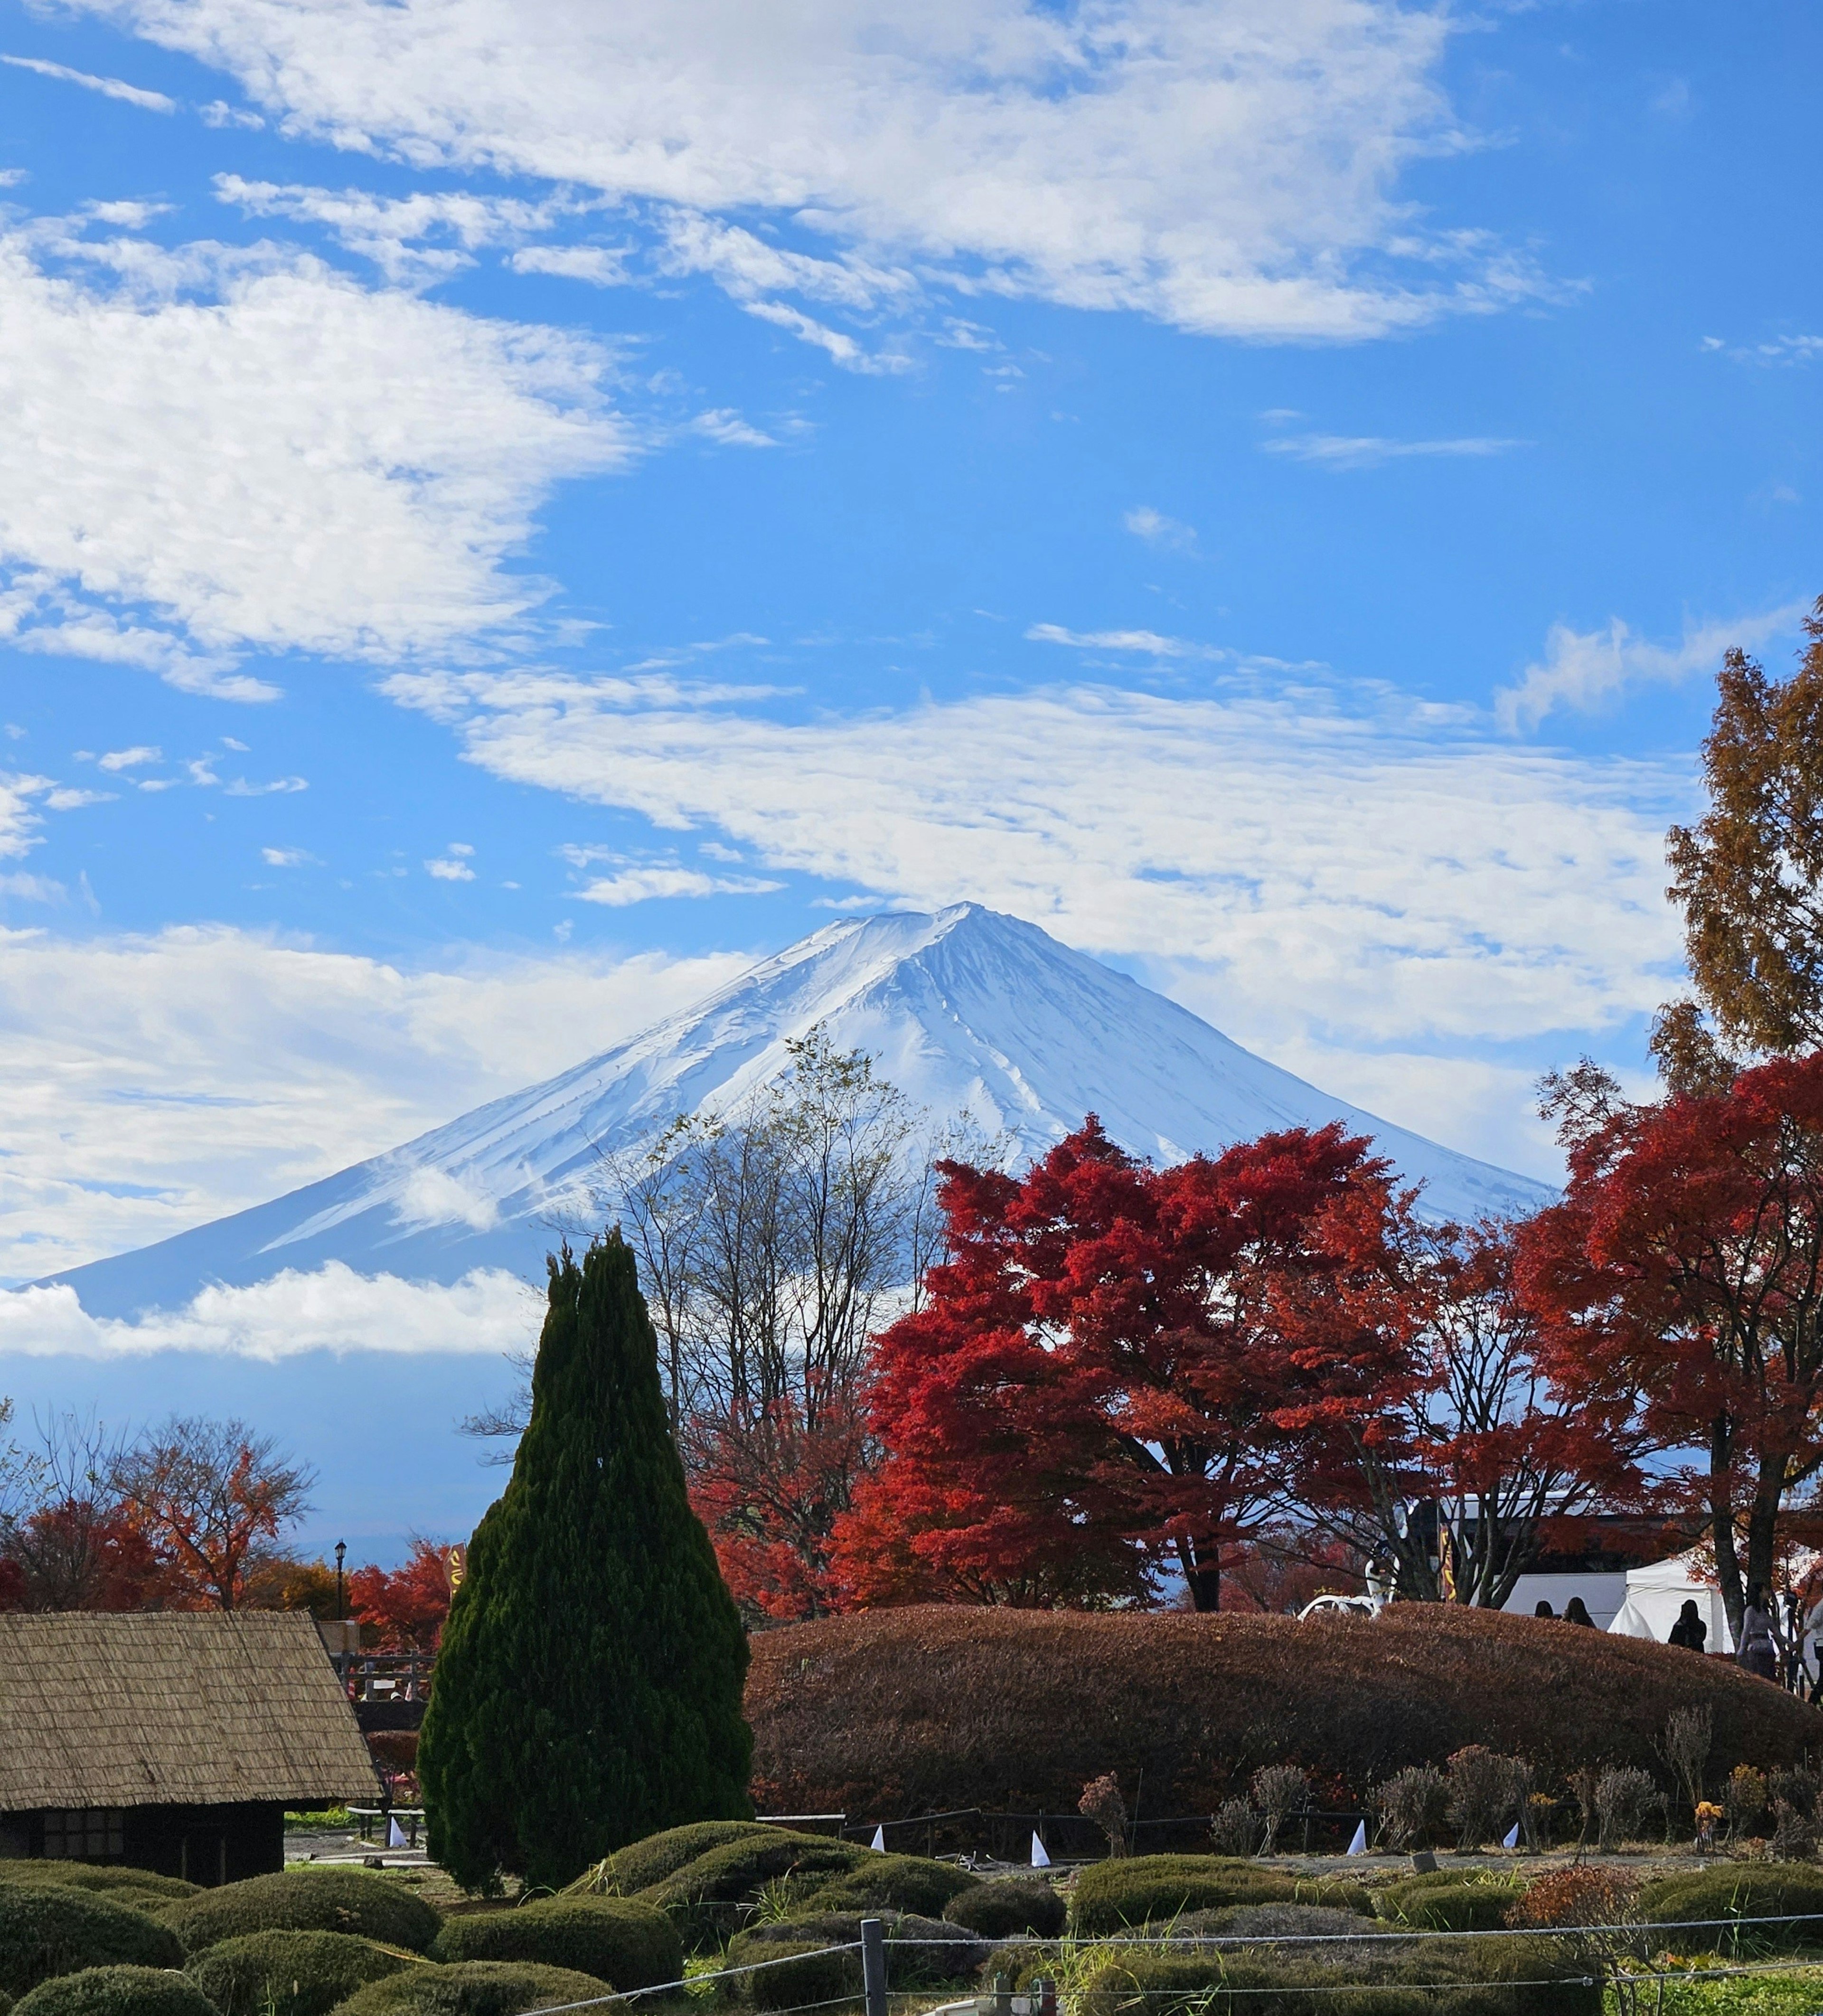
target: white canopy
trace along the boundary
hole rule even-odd
[[[1710,1652],[1731,1652],[1734,1649],[1720,1589],[1703,1578],[1696,1550],[1627,1571],[1625,1600],[1607,1629],[1616,1633],[1665,1642],[1686,1600],[1692,1600],[1707,1630],[1705,1650]]]

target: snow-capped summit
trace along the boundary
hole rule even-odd
[[[1040,1152],[1095,1111],[1112,1137],[1136,1154],[1170,1161],[1278,1128],[1342,1121],[1375,1139],[1440,1216],[1505,1215],[1536,1208],[1548,1193],[1532,1181],[1454,1152],[1337,1100],[1242,1049],[1187,1010],[1021,920],[967,903],[932,914],[893,913],[832,923],[751,970],[703,1002],[546,1082],[491,1103],[394,1150],[267,1204],[63,1276],[94,1317],[182,1307],[210,1283],[246,1287],[288,1269],[307,1273],[336,1261],[360,1273],[451,1283],[481,1267],[533,1274],[551,1241],[553,1212],[594,1172],[600,1151],[633,1145],[678,1114],[726,1107],[784,1067],[786,1042],[821,1024],[838,1049],[865,1049],[885,1077],[940,1120],[967,1111],[987,1133],[1005,1132],[1027,1154]]]

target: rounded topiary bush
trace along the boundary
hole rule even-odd
[[[736,1841],[759,1838],[772,1838],[788,1831],[756,1821],[711,1820],[693,1823],[663,1831],[620,1849],[607,1858],[601,1870],[605,1888],[627,1897],[660,1883],[707,1852]]]
[[[341,1932],[275,1931],[241,1935],[212,1946],[190,1961],[186,1971],[223,2016],[324,2016],[362,1986],[401,1971],[408,1962],[366,1941]]]
[[[744,1951],[745,1957],[772,1962],[738,1978],[738,1991],[760,2011],[787,2011],[859,1996],[862,1988],[862,1960],[858,1952],[842,1950],[815,1939],[778,1939],[766,1941]],[[730,1963],[740,1964],[731,1948]]]
[[[511,1910],[457,1917],[446,1922],[430,1953],[437,1961],[485,1960],[534,1962],[590,1974],[627,1990],[678,1981],[682,1975],[683,1953],[678,1930],[663,1910],[638,1901],[606,1897],[552,1898]]]
[[[942,1911],[944,1919],[993,1940],[1029,1934],[1048,1939],[1058,1937],[1064,1929],[1068,1913],[1064,1898],[1048,1882],[1033,1879],[1003,1878],[976,1884],[955,1896]]]
[[[134,1893],[129,1903],[141,1896],[174,1902],[200,1893],[198,1886],[182,1879],[124,1865],[92,1865],[76,1862],[0,1859],[0,1882],[23,1881],[37,1885],[56,1883],[103,1894]]]
[[[169,1928],[126,1905],[67,1885],[9,1884],[0,1885],[0,1989],[18,1996],[51,1978],[85,1969],[124,1964],[155,1969],[181,1967],[184,1956],[180,1942]]]
[[[1515,1881],[1498,1877],[1476,1877],[1457,1872],[1438,1872],[1393,1883],[1375,1894],[1374,1900],[1380,1916],[1390,1922],[1426,1930],[1476,1932],[1497,1931],[1507,1925],[1508,1913],[1523,1887]]]
[[[1643,1886],[1638,1898],[1639,1914],[1651,1924],[1688,1926],[1690,1935],[1679,1944],[1769,1949],[1823,1943],[1823,1870],[1803,1864],[1765,1864],[1750,1867],[1721,1866],[1668,1877]],[[1757,1920],[1789,1920],[1788,1923],[1751,1923]]]
[[[987,1943],[963,1927],[915,1915],[901,1915],[886,1921],[883,1928],[889,1952],[889,1975],[896,1985],[950,1982],[972,1978],[988,1955]],[[725,1965],[736,1968],[808,1948],[853,1947],[861,1939],[860,1915],[812,1913],[792,1921],[761,1923],[737,1935],[728,1948]],[[739,1979],[738,1992],[749,1994],[769,1967]]]
[[[950,1901],[978,1884],[978,1879],[940,1861],[912,1856],[871,1852],[843,1874],[816,1888],[807,1900],[809,1908],[822,1911],[871,1913],[890,1910],[935,1917],[941,1916]]]
[[[85,1969],[46,1981],[13,2006],[16,2016],[24,2011],[26,2016],[219,2016],[214,2005],[184,1973],[131,1965],[113,1965]]]
[[[336,2016],[520,2016],[522,2012],[600,1998],[611,1993],[606,1984],[590,1975],[560,1968],[520,1963],[466,1962],[451,1964],[419,1964],[362,1989],[340,2007]]]
[[[717,1943],[737,1929],[747,1906],[768,1882],[789,1877],[808,1893],[813,1878],[827,1881],[844,1874],[871,1852],[837,1841],[772,1829],[764,1837],[755,1835],[732,1839],[699,1856],[665,1879],[640,1892],[641,1898],[670,1914],[689,1942],[696,1947]]]
[[[1372,1910],[1366,1892],[1354,1885],[1337,1883],[1301,1882],[1243,1859],[1162,1855],[1111,1859],[1085,1868],[1077,1879],[1070,1906],[1072,1928],[1080,1936],[1104,1936],[1152,1921],[1174,1919],[1185,1911],[1207,1910],[1239,1903],[1282,1902],[1331,1904],[1366,1913]]]
[[[258,1931],[285,1930],[339,1931],[419,1952],[428,1950],[442,1927],[440,1916],[419,1896],[382,1877],[347,1870],[293,1870],[257,1877],[203,1892],[166,1910],[164,1921],[177,1934],[187,1953],[196,1953],[227,1939]]]

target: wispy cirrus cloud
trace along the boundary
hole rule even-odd
[[[1023,634],[1027,640],[1073,648],[1163,660],[1200,660],[1214,661],[1231,658],[1233,654],[1222,648],[1140,628],[1080,632],[1055,624],[1041,623],[1030,625]]]
[[[1126,530],[1148,544],[1164,551],[1185,553],[1195,552],[1198,537],[1194,528],[1148,506],[1138,506],[1125,513],[1123,521]]]
[[[1312,433],[1267,439],[1260,444],[1262,451],[1339,470],[1369,468],[1391,461],[1408,459],[1478,459],[1499,455],[1531,445],[1522,440],[1479,436],[1418,439]]]
[[[91,74],[46,59],[0,52],[0,63],[32,72],[60,81],[70,83],[115,100],[161,113],[171,114],[177,110],[176,102],[165,94],[135,85],[117,78]]]

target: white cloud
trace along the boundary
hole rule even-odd
[[[1065,12],[1012,0],[947,0],[911,11],[881,0],[835,0],[782,17],[721,0],[636,0],[609,9],[588,1],[347,0],[84,0],[88,9],[227,70],[289,134],[395,156],[416,165],[524,175],[704,215],[785,219],[833,251],[822,265],[915,271],[922,285],[1034,295],[1080,308],[1134,309],[1190,329],[1257,338],[1358,338],[1415,326],[1452,311],[1498,308],[1538,289],[1523,261],[1472,227],[1435,225],[1399,192],[1408,164],[1467,146],[1437,81],[1450,17],[1378,0],[1113,0],[1098,8]]]
[[[216,99],[200,106],[199,113],[205,124],[214,128],[235,128],[252,130],[263,130],[266,122],[260,115],[228,105],[225,101]]]
[[[19,645],[143,664],[178,687],[246,700],[272,697],[271,686],[229,670],[241,652],[294,650],[383,661],[460,643],[526,617],[546,589],[509,565],[533,528],[534,509],[558,480],[625,465],[632,437],[607,404],[608,358],[588,340],[546,329],[489,321],[394,291],[373,292],[300,254],[189,247],[169,254],[143,239],[76,240],[124,276],[108,287],[47,270],[31,230],[0,233],[0,405],[27,419],[0,431],[0,633]]]
[[[78,809],[97,804],[115,801],[118,794],[61,787],[46,794],[44,802],[48,809],[61,812]]]
[[[558,199],[543,203],[459,192],[417,192],[402,198],[385,198],[354,188],[336,191],[313,186],[248,181],[234,174],[218,174],[214,181],[218,199],[251,215],[280,218],[322,225],[350,250],[370,260],[395,283],[429,285],[474,264],[476,250],[541,232],[574,207]]]
[[[0,873],[0,895],[29,902],[49,904],[59,903],[67,899],[67,891],[62,884],[47,877],[23,873]]]
[[[267,865],[275,868],[287,869],[315,863],[317,857],[299,848],[263,847],[261,851],[262,859]]]
[[[476,878],[475,870],[460,858],[427,859],[423,864],[426,871],[433,879],[453,883],[473,881]]]
[[[1717,337],[1703,338],[1699,347],[1706,351],[1724,351],[1735,362],[1765,365],[1785,365],[1807,363],[1823,355],[1823,336],[1801,333],[1780,334],[1755,344],[1731,345]]]
[[[1163,550],[1181,553],[1194,552],[1198,540],[1195,529],[1148,506],[1140,506],[1126,512],[1123,522],[1128,532]]]
[[[1489,437],[1474,437],[1410,440],[1375,437],[1350,437],[1314,434],[1267,440],[1260,445],[1264,451],[1338,469],[1375,467],[1390,460],[1409,458],[1485,458],[1530,445],[1522,441]]]
[[[1233,655],[1222,649],[1142,629],[1077,632],[1054,624],[1035,624],[1025,631],[1026,639],[1077,648],[1138,655],[1166,660],[1224,660]]]
[[[1679,941],[1663,895],[1664,825],[1688,810],[1684,769],[1591,761],[1487,740],[1390,693],[1343,693],[1314,679],[1271,686],[1260,676],[1230,697],[1184,697],[1083,684],[798,722],[769,718],[741,704],[687,707],[543,674],[395,675],[389,690],[450,722],[469,758],[497,776],[639,813],[669,830],[704,830],[742,846],[762,870],[807,872],[875,897],[929,908],[969,897],[1029,916],[1081,947],[1213,970],[1229,1032],[1270,1053],[1301,1036],[1360,1052],[1398,1045],[1465,1057],[1502,1043],[1612,1029],[1663,998]]]
[[[399,1223],[419,1228],[458,1223],[478,1232],[491,1229],[498,1221],[498,1207],[493,1197],[483,1190],[465,1185],[458,1176],[441,1168],[419,1166],[412,1169],[395,1203],[395,1217]]]
[[[748,962],[734,953],[675,962],[656,954],[474,959],[456,970],[415,971],[228,929],[178,929],[151,936],[63,940],[37,931],[0,931],[0,1083],[7,1089],[7,1154],[0,1158],[0,1281],[26,1280],[153,1241],[272,1197],[395,1146],[467,1109],[577,1063],[722,984]],[[5,851],[5,795],[0,787],[0,851]]]
[[[1534,728],[1558,708],[1589,713],[1616,703],[1627,689],[1645,684],[1679,682],[1692,676],[1718,671],[1724,653],[1731,646],[1754,649],[1768,637],[1794,627],[1808,605],[1800,603],[1734,621],[1688,624],[1680,643],[1659,646],[1638,636],[1620,617],[1611,618],[1606,629],[1581,633],[1559,621],[1548,632],[1544,658],[1527,666],[1517,684],[1500,689],[1495,698],[1496,718],[1509,733]]]
[[[631,249],[628,247],[609,247],[593,245],[542,245],[522,247],[511,254],[505,262],[512,270],[522,274],[538,274],[574,279],[599,286],[620,286],[628,283],[624,265]]]
[[[176,111],[175,102],[164,94],[133,85],[119,79],[88,74],[52,61],[0,53],[0,63],[28,70],[59,81],[71,83],[113,99],[168,115]]]
[[[721,445],[764,448],[779,445],[775,438],[748,423],[737,411],[731,409],[714,409],[699,414],[689,423],[685,431],[709,439]]]
[[[0,772],[0,859],[19,858],[39,843],[38,829],[42,822],[34,801],[52,791],[52,779],[41,776]]]
[[[98,767],[105,772],[118,772],[140,767],[164,760],[161,748],[148,745],[138,745],[130,748],[104,753],[97,759]]]
[[[408,1281],[393,1276],[363,1276],[336,1261],[309,1274],[287,1269],[251,1287],[212,1284],[181,1310],[151,1312],[134,1320],[95,1319],[81,1309],[74,1288],[59,1286],[0,1292],[0,1355],[113,1359],[164,1350],[218,1352],[273,1362],[322,1348],[340,1354],[376,1350],[408,1354],[495,1352],[527,1346],[536,1337],[543,1298],[505,1269],[476,1270],[451,1286]]]
[[[713,877],[705,872],[663,865],[630,866],[609,877],[594,879],[574,893],[581,900],[609,907],[625,907],[654,899],[704,898],[717,895],[757,895],[773,892],[785,886],[778,880],[748,877]]]

